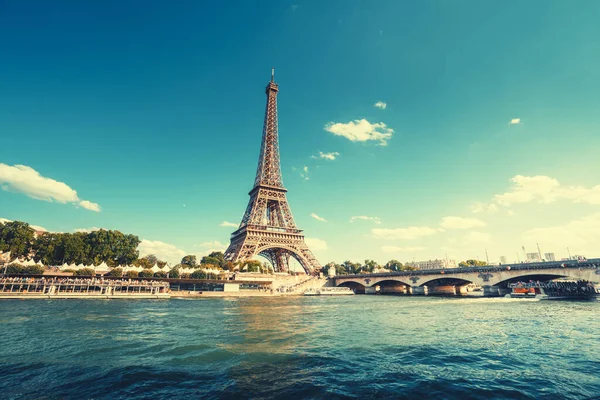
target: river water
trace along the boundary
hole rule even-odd
[[[477,398],[586,399],[600,396],[600,302],[557,302],[528,300],[371,296],[350,296],[341,298],[307,297],[186,300],[3,300],[0,306],[0,397],[21,399],[148,398],[438,398],[456,399]]]

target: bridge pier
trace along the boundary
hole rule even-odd
[[[409,293],[413,295],[427,295],[428,293],[428,287],[426,286],[411,286],[413,287],[409,287]]]
[[[377,287],[375,286],[371,286],[373,287],[365,287],[365,294],[377,294]]]
[[[500,295],[500,289],[498,286],[486,285],[482,287],[483,289],[483,296],[486,297],[499,297]]]

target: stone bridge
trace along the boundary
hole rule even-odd
[[[377,294],[448,294],[452,295],[465,294],[471,289],[482,288],[484,296],[499,296],[510,292],[507,284],[522,281],[545,281],[562,278],[595,282],[600,281],[600,258],[581,261],[572,260],[568,261],[513,264],[508,265],[460,268],[410,271],[368,274],[342,275],[332,278],[334,286],[344,286],[352,288],[358,293]]]

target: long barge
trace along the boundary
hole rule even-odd
[[[515,298],[527,298],[545,300],[594,300],[600,297],[600,292],[591,282],[583,281],[552,281],[548,282],[520,282],[507,285],[511,291],[506,297]]]
[[[94,278],[55,278],[51,279],[39,278],[20,278],[5,278],[0,280],[0,299],[166,299],[170,298],[169,284],[165,282],[155,281],[109,280]]]

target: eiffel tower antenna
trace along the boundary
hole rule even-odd
[[[250,199],[238,229],[232,233],[230,245],[225,253],[225,259],[234,262],[242,262],[251,259],[258,254],[270,261],[276,272],[289,272],[289,258],[294,258],[300,263],[307,274],[318,274],[321,266],[307,246],[302,231],[296,227],[286,196],[287,189],[284,188],[281,174],[278,135],[277,95],[279,90],[274,80],[274,67],[271,72],[271,79],[266,88],[267,99],[261,146],[255,180],[253,189],[249,193]]]

